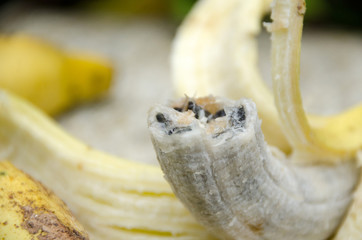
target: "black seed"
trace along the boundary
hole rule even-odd
[[[205,110],[204,111],[205,117],[209,117],[211,114],[209,111]]]
[[[216,119],[217,118],[226,116],[226,114],[224,110],[225,109],[223,109],[218,111],[213,115],[213,119]]]
[[[179,134],[185,132],[192,131],[192,128],[188,126],[186,127],[175,127],[172,129],[168,131],[168,135],[175,134]]]
[[[237,109],[238,110],[233,110],[233,111],[230,118],[231,124],[233,126],[243,127],[244,123],[245,125],[246,114],[243,106]]]
[[[240,108],[239,108],[237,113],[239,122],[241,122],[245,120],[246,118],[246,116],[245,111],[243,106]]]
[[[183,109],[178,107],[174,107],[174,111],[175,110],[179,112],[182,112]]]
[[[201,108],[203,107],[198,106],[198,105],[191,101],[189,101],[187,106],[187,110],[192,110],[194,112],[196,120],[197,119],[199,119],[200,113],[200,111],[204,110]]]
[[[195,102],[189,101],[188,103],[187,110],[191,110],[194,111],[195,104],[193,103]]]
[[[165,117],[162,113],[158,113],[156,116],[156,120],[161,123],[165,123],[167,121]]]

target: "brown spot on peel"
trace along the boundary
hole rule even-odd
[[[85,240],[89,237],[84,236],[79,232],[64,225],[57,217],[54,213],[48,212],[44,210],[40,210],[37,214],[36,210],[29,206],[25,206],[21,208],[23,212],[24,217],[24,221],[20,226],[27,231],[32,234],[37,234],[39,240],[53,240],[57,239],[76,240]]]
[[[297,8],[298,12],[298,14],[303,15],[305,14],[306,10],[306,4],[304,0],[300,1],[299,0]]]
[[[259,224],[249,224],[247,225],[251,231],[258,235],[261,235],[263,231],[263,224],[261,223],[257,223]]]

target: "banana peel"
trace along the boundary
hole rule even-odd
[[[15,166],[26,171],[31,175],[42,182],[64,200],[78,219],[88,231],[92,239],[105,239],[109,240],[124,239],[148,239],[186,239],[190,240],[213,239],[194,219],[174,195],[168,184],[165,180],[161,171],[158,167],[129,161],[121,159],[99,152],[69,136],[50,118],[27,102],[8,92],[0,91],[0,156],[10,160]]]
[[[175,95],[179,96],[190,95],[206,96],[210,94],[216,96],[224,96],[231,99],[250,98],[256,103],[259,115],[263,122],[262,129],[267,142],[285,152],[291,152],[291,146],[282,132],[277,111],[273,101],[273,95],[263,81],[257,65],[257,45],[256,36],[260,33],[262,17],[270,10],[271,0],[230,0],[226,1],[212,0],[203,0],[197,2],[178,30],[173,44],[171,56],[172,79],[175,87]]]
[[[33,179],[28,175],[14,167],[9,161],[4,161],[0,163],[0,208],[1,212],[0,217],[0,239],[12,240],[51,239],[61,239],[84,240],[90,239],[84,229],[73,216],[69,210],[62,201],[40,183]]]
[[[268,30],[272,32],[272,68],[274,96],[281,122],[283,126],[283,130],[293,148],[295,159],[300,161],[316,163],[320,162],[327,163],[336,163],[354,158],[358,150],[362,149],[362,103],[347,111],[336,116],[320,118],[316,117],[312,118],[308,118],[304,111],[302,103],[302,99],[299,87],[301,41],[304,15],[306,10],[306,6],[304,0],[286,2],[282,1],[277,1],[273,4],[272,23],[267,25]],[[313,119],[318,121],[318,127],[314,127]]]
[[[310,161],[318,162],[322,156],[325,162],[333,163],[353,158],[357,151],[362,148],[362,105],[358,105],[347,111],[336,115],[327,117],[317,116],[308,116],[304,113],[298,84],[295,82],[288,86],[287,90],[291,91],[288,97],[294,96],[293,102],[285,98],[279,102],[294,104],[291,106],[284,106],[285,111],[294,108],[299,115],[294,120],[299,119],[299,124],[290,128],[289,133],[295,129],[303,132],[305,144],[301,144],[302,139],[297,143],[285,135],[285,123],[280,121],[280,115],[274,101],[272,92],[267,88],[260,75],[257,65],[257,47],[256,36],[260,31],[262,18],[270,9],[271,0],[257,0],[253,1],[241,0],[231,0],[223,2],[215,0],[204,0],[198,2],[177,32],[172,51],[172,78],[175,84],[175,93],[179,96],[186,94],[191,96],[211,94],[236,99],[244,97],[253,99],[257,106],[258,114],[262,120],[262,129],[268,144],[275,146],[286,153],[290,153],[296,149],[296,145],[310,146],[297,148],[303,148],[298,154],[308,152]],[[274,76],[281,73],[283,67],[291,63],[278,61],[279,65],[274,68]],[[280,54],[275,56],[282,56],[287,51],[286,44],[280,41],[280,46],[275,52]],[[282,88],[274,87],[274,95],[281,93]]]
[[[97,98],[105,94],[111,85],[112,75],[112,68],[110,63],[105,59],[87,54],[83,53],[69,53],[63,52],[50,44],[44,41],[28,35],[18,34],[18,35],[0,36],[0,88],[8,90],[26,99],[42,109],[44,111],[51,115],[55,115],[77,104]]]

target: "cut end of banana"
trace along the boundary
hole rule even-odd
[[[156,135],[160,136],[162,138],[164,134],[170,136],[173,135],[194,134],[195,131],[202,131],[210,137],[214,139],[233,134],[232,132],[245,130],[246,118],[246,106],[243,104],[254,104],[245,100],[235,103],[229,100],[210,96],[209,97],[199,98],[191,98],[187,97],[176,103],[171,103],[172,107],[157,106],[151,110],[149,120],[149,125]]]
[[[296,166],[279,154],[274,154],[265,143],[255,105],[251,100],[243,99],[235,101],[211,97],[196,99],[189,97],[167,106],[159,105],[150,110],[148,120],[149,128],[156,153],[162,169],[175,194],[198,220],[214,234],[222,239],[279,239],[316,240],[325,239],[331,235],[340,222],[350,202],[357,176],[357,172],[354,165],[350,163],[334,166],[328,165]]]

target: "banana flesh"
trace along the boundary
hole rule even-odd
[[[0,239],[12,240],[53,239],[85,240],[89,239],[87,234],[83,228],[73,216],[63,202],[50,191],[41,184],[33,179],[29,176],[16,168],[9,161],[2,161],[0,164],[0,208],[1,212],[0,217]]]
[[[77,218],[88,231],[92,239],[105,239],[109,240],[124,239],[156,239],[214,239],[202,226],[198,224],[176,197],[163,177],[161,170],[156,167],[116,158],[97,151],[75,140],[60,129],[53,121],[31,105],[12,94],[0,91],[0,157],[9,159],[15,166],[25,170],[30,174],[41,181],[65,201]]]
[[[105,93],[110,87],[112,76],[112,69],[111,65],[107,60],[87,54],[79,53],[65,53],[53,46],[39,39],[25,35],[0,36],[0,87],[13,92],[31,102],[49,114],[55,115],[76,104],[96,98]]]
[[[186,99],[186,104],[179,106],[157,106],[151,109],[148,120],[152,141],[162,169],[176,195],[194,215],[202,223],[220,239],[235,240],[251,239],[256,240],[266,239],[271,240],[278,239],[319,240],[328,239],[340,223],[349,205],[357,177],[357,170],[352,162],[338,166],[324,165],[300,166],[291,164],[286,158],[274,155],[264,141],[254,103],[249,100],[232,101],[212,98],[210,102],[191,99]],[[210,110],[210,106],[217,106],[217,110]]]

